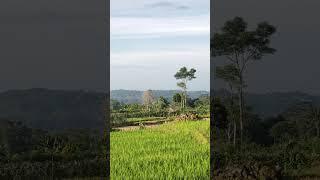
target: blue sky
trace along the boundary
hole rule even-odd
[[[176,85],[177,81],[173,76],[179,68],[184,66],[197,69],[197,79],[193,80],[189,85],[189,90],[209,90],[210,70],[209,44],[210,30],[210,0],[172,0],[168,1],[154,0],[111,0],[111,66],[111,89],[129,89],[133,90],[160,89],[166,90],[171,89],[178,89]]]

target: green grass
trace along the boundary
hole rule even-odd
[[[164,124],[154,128],[133,131],[111,132],[111,179],[137,179],[141,180],[148,179],[209,179],[210,156],[209,147],[209,121],[192,121],[188,122],[176,122]]]

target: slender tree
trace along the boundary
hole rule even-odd
[[[228,122],[227,134],[229,142],[230,142],[231,136],[231,124],[232,122],[233,130],[233,145],[236,146],[237,124],[236,120],[236,116],[235,109],[236,107],[234,103],[235,97],[234,99],[235,89],[239,89],[239,79],[237,75],[238,74],[238,70],[233,64],[229,64],[221,67],[216,67],[215,76],[220,79],[223,79],[228,85],[230,93],[230,97],[228,105],[229,105],[229,109],[228,107],[229,113],[229,118],[227,119],[232,119],[232,121]]]
[[[143,93],[143,98],[142,96],[143,100],[143,103],[148,111],[150,112],[151,111],[151,107],[152,103],[156,100],[155,99],[153,95],[152,90],[148,90]]]
[[[244,107],[244,86],[245,82],[244,75],[250,62],[262,59],[266,55],[275,53],[275,49],[270,47],[271,37],[276,31],[275,27],[266,22],[258,23],[257,27],[253,30],[248,30],[246,22],[240,17],[235,17],[235,18],[226,22],[222,28],[220,32],[216,32],[211,40],[211,53],[213,57],[223,56],[233,65],[236,67],[238,73],[237,76],[239,79],[239,88],[238,92],[239,100],[239,111],[240,133],[240,143],[243,139],[243,135]]]
[[[179,82],[178,81],[177,86],[181,88],[183,92],[182,95],[182,99],[181,104],[183,110],[186,106],[187,100],[187,85],[188,81],[192,81],[191,80],[196,78],[195,76],[196,70],[193,68],[192,68],[188,71],[189,70],[185,67],[182,67],[174,76],[177,80],[181,80],[181,82]]]
[[[187,89],[186,84],[185,82],[178,82],[177,85],[179,87],[182,89],[181,98],[182,96],[181,101],[181,107],[183,110],[186,104],[186,93]]]

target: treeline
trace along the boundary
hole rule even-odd
[[[281,171],[283,176],[290,176],[303,174],[304,170],[312,167],[320,161],[320,139],[319,135],[320,107],[311,102],[307,102],[303,101],[299,103],[294,104],[286,110],[277,116],[272,117],[262,118],[252,112],[248,106],[245,110],[246,116],[244,130],[244,135],[242,144],[236,139],[236,146],[234,146],[234,139],[240,136],[234,136],[233,121],[232,115],[227,111],[231,111],[225,105],[224,101],[216,99],[214,104],[216,111],[215,121],[212,121],[213,126],[213,154],[215,155],[212,161],[216,169],[233,168],[245,167],[254,164],[258,164],[256,168],[266,163],[270,167],[278,167]]]
[[[118,100],[116,101],[122,102],[127,104],[138,103],[142,103],[143,101],[142,99],[143,91],[127,90],[112,90],[110,95],[111,99]],[[181,93],[181,91],[179,90],[153,90],[153,93],[156,98],[158,98],[161,96],[169,100],[171,100],[172,96],[177,93]],[[210,93],[207,91],[189,91],[188,94],[190,98],[194,99],[199,98],[199,97],[204,95],[208,95]]]
[[[126,104],[115,100],[111,100],[110,104],[112,113],[111,112],[111,116],[112,124],[117,125],[115,124],[120,124],[126,122],[130,118],[158,117],[167,117],[181,115],[179,114],[190,112],[194,112],[200,115],[209,115],[210,111],[210,99],[208,95],[205,95],[195,99],[187,98],[186,104],[186,108],[182,110],[181,102],[182,104],[182,97],[181,93],[174,94],[172,98],[168,99],[161,96],[157,98],[153,95],[153,91],[149,90],[144,92],[142,99],[143,99],[143,103]]]
[[[245,113],[246,115],[245,125],[244,142],[248,143],[253,142],[260,145],[270,145],[288,142],[292,140],[303,140],[315,138],[320,138],[320,106],[308,101],[301,101],[301,102],[294,104],[277,116],[262,118],[255,114],[247,105]],[[233,144],[234,130],[233,126],[234,120],[234,114],[230,113],[231,109],[224,104],[228,104],[221,98],[216,98],[213,104],[214,108],[215,118],[212,122],[214,126],[220,130],[220,138],[226,138],[226,142]]]

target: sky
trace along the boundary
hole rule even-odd
[[[110,13],[110,42],[111,46],[110,51],[110,82],[111,89],[121,89],[140,90],[155,89],[159,90],[178,89],[176,85],[177,81],[173,76],[181,67],[185,66],[189,69],[194,67],[197,71],[195,76],[198,77],[189,84],[189,90],[209,90],[210,86],[210,54],[209,50],[210,24],[210,0],[172,0],[168,1],[160,0],[111,0]]]
[[[108,62],[105,51],[106,31],[105,15],[106,9],[104,1],[96,0],[27,0],[0,0],[0,83],[1,81],[0,91],[12,89],[19,89],[40,88],[76,90],[81,89],[99,91],[107,91],[106,71]]]
[[[246,75],[248,87],[247,91],[258,93],[297,91],[305,92],[311,94],[320,95],[320,85],[319,81],[320,73],[319,45],[320,39],[320,24],[317,19],[320,15],[319,6],[320,8],[320,0],[307,0],[303,1],[299,0],[265,0],[261,1],[253,0],[217,0],[212,2],[212,7],[211,30],[214,32],[220,29],[225,21],[233,18],[236,16],[242,16],[248,23],[250,28],[255,27],[257,22],[266,21],[273,25],[277,28],[277,33],[273,36],[271,44],[277,51],[274,55],[270,55],[255,63],[250,66]],[[216,87],[222,87],[223,84],[212,78]],[[221,62],[223,59],[214,58],[212,64]]]

